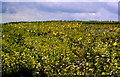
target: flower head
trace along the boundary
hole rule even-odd
[[[81,36],[78,40],[78,41],[82,40]]]
[[[117,44],[117,42],[115,42],[114,41],[113,46],[116,46]]]

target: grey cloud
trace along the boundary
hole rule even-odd
[[[26,21],[36,20],[34,21],[39,20],[57,20],[55,19],[62,20],[87,20],[91,19],[100,20],[118,20],[116,19],[117,17],[117,10],[118,12],[117,8],[116,3],[112,2],[114,3],[102,2],[103,3],[99,2],[10,2],[6,3],[3,3],[3,9],[2,7],[3,11],[2,13],[3,15],[3,20],[4,22],[11,21],[21,21],[21,20],[25,21],[28,20]],[[93,12],[96,15],[92,15]],[[112,6],[113,5],[115,6]]]

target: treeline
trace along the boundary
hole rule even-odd
[[[55,22],[76,22],[86,24],[120,24],[120,21],[33,21],[29,22],[21,21],[19,22],[13,22],[3,23],[4,25],[7,24],[12,24],[25,23],[43,23],[48,22],[46,23]]]
[[[120,24],[120,21],[81,21],[82,23],[87,24]]]

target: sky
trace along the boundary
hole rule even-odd
[[[2,15],[2,22],[0,22],[1,23],[9,22],[24,21],[41,21],[58,20],[77,20],[88,21],[92,20],[101,21],[118,21],[118,4],[117,0],[116,0],[113,2],[109,0],[109,2],[105,1],[99,0],[99,2],[91,2],[87,1],[75,2],[78,0],[76,0],[73,2],[68,1],[66,2],[61,2],[60,0],[56,0],[59,2],[56,2],[53,0],[51,2],[48,0],[45,1],[47,2],[36,2],[38,1],[34,2],[20,2],[19,0],[13,1],[15,0],[11,0],[11,2],[10,2],[6,0],[3,2],[2,3],[2,11],[0,11],[0,15]]]

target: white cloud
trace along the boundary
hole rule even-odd
[[[102,20],[117,20],[117,15],[111,13],[105,9],[103,8],[99,9],[96,13],[71,13],[59,12],[53,13],[55,12],[49,12],[39,11],[36,9],[32,9],[32,11],[29,10],[31,9],[23,8],[26,10],[21,10],[15,14],[3,14],[3,22],[16,21],[34,21],[32,20],[36,21],[49,20],[99,20],[97,19]]]
[[[104,21],[112,20],[117,21],[118,19],[118,18],[117,14],[114,14],[103,8],[100,8],[94,17],[95,18],[101,20],[106,20]]]
[[[23,8],[20,9],[16,12],[18,13],[13,14],[7,13],[3,13],[2,16],[2,20],[3,22],[12,21],[25,21],[34,20],[38,18],[36,17],[41,17],[41,15],[37,13],[39,12],[35,9],[32,9],[32,12],[30,8],[24,8],[24,11]]]
[[[65,11],[52,12],[41,10],[37,8],[32,8],[24,6],[21,6],[21,8],[12,8],[17,12],[12,14],[10,13],[3,13],[2,16],[3,20],[2,18],[2,22],[18,21],[34,21],[32,20],[36,21],[51,20],[104,20],[102,21],[107,20],[113,20],[117,21],[118,17],[117,18],[117,14],[113,13],[107,9],[103,7],[100,6],[99,9],[95,10],[97,11],[92,13],[86,12],[63,12]],[[75,5],[70,6],[72,5],[62,5],[62,3],[46,4],[47,3],[43,4],[45,3],[42,4],[48,6],[46,7],[54,8],[58,8],[60,7],[65,10],[65,9],[69,9],[73,10],[74,8],[78,10],[82,10],[81,9],[78,5],[78,7],[73,6]],[[116,8],[116,4],[108,3],[106,3],[112,7],[112,5],[114,5],[113,8]],[[90,6],[92,9],[96,9],[99,6],[97,3],[95,6],[96,8],[93,8],[91,7],[93,5],[91,4],[92,5]],[[82,6],[83,9],[85,9],[85,6]],[[13,7],[12,5],[11,7]]]
[[[107,2],[106,4],[114,8],[115,10],[117,6],[118,8],[118,3],[114,2]]]

